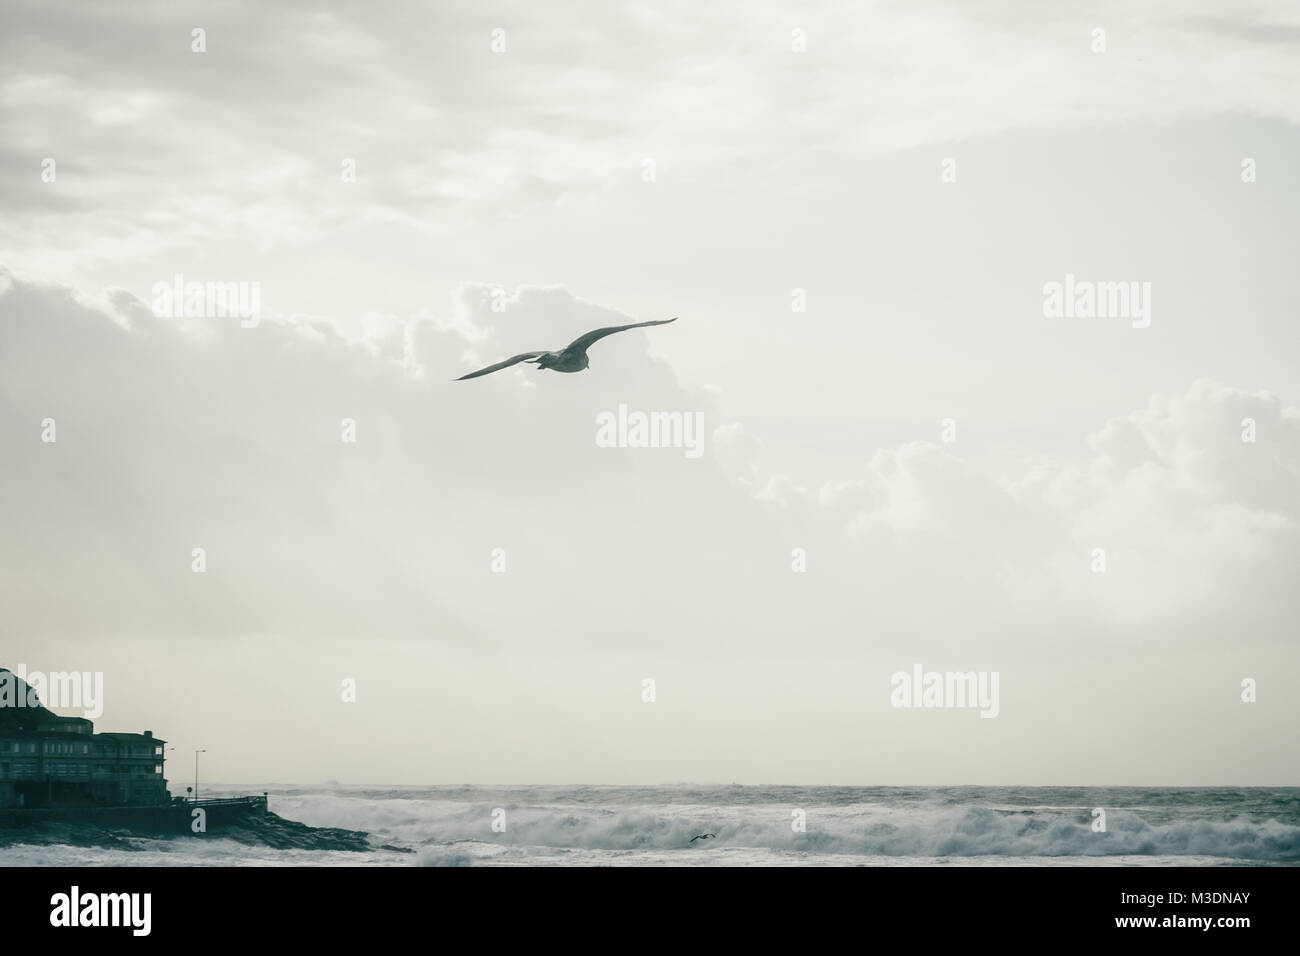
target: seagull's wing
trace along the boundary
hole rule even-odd
[[[488,374],[545,354],[545,351],[534,351],[519,354],[503,361],[460,377],[456,381],[470,379]]]
[[[566,347],[566,351],[578,351],[583,352],[595,342],[608,335],[634,328],[666,324],[676,321],[677,317],[666,320],[654,320],[614,327],[602,328],[588,332],[573,341]]]

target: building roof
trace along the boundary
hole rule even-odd
[[[167,742],[159,738],[155,737],[150,733],[101,732],[93,735],[98,738],[108,738],[125,742],[143,742],[147,741],[151,743],[164,744]]]

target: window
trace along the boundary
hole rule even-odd
[[[154,774],[161,774],[163,770],[162,766],[160,764],[155,766]]]

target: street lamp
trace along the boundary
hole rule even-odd
[[[198,755],[206,751],[205,749],[195,750],[195,775],[194,798],[195,803],[197,803],[199,798],[198,778],[198,773],[199,759]]]

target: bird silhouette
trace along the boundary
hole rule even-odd
[[[505,360],[460,377],[455,381],[461,381],[478,377],[524,362],[535,365],[539,368],[568,373],[578,372],[589,367],[589,361],[586,350],[599,339],[612,334],[634,328],[666,324],[676,321],[676,317],[666,320],[654,320],[620,326],[603,328],[587,332],[559,351],[536,351],[521,353]]]
[[[716,834],[710,833],[695,835],[689,842],[692,844],[697,840],[712,838],[716,838]]]

